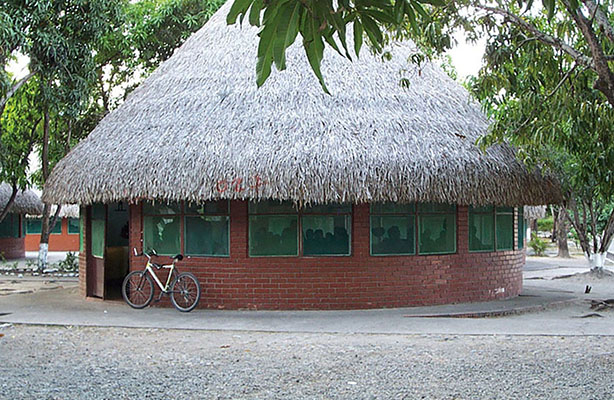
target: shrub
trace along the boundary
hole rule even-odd
[[[66,258],[58,263],[58,268],[60,271],[67,272],[76,272],[78,269],[78,259],[76,256],[73,252],[69,252],[66,254]]]
[[[545,253],[547,247],[547,243],[543,240],[539,238],[535,232],[532,232],[531,236],[531,240],[529,241],[529,245],[533,250],[535,255],[538,256],[543,256]]]
[[[537,230],[541,232],[552,232],[553,227],[554,225],[554,221],[552,216],[548,216],[548,217],[542,219],[538,219],[537,224]]]

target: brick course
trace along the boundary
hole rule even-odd
[[[522,288],[522,269],[525,259],[524,250],[503,251],[487,253],[469,253],[468,248],[468,207],[457,206],[457,254],[422,256],[396,256],[374,257],[369,255],[369,205],[354,205],[352,233],[352,255],[348,257],[248,257],[247,202],[231,201],[230,257],[187,257],[177,265],[180,270],[194,273],[200,280],[203,292],[199,306],[203,308],[238,309],[353,309],[415,306],[492,300],[517,296]],[[130,246],[142,249],[142,217],[140,205],[131,205]],[[142,269],[146,258],[131,256],[131,269]],[[80,254],[80,275],[85,293],[85,257]],[[162,305],[171,303],[163,300]]]

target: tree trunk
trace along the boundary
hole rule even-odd
[[[568,233],[568,229],[566,217],[564,212],[561,210],[557,213],[556,224],[556,238],[558,246],[558,252],[557,256],[564,258],[570,258],[567,239]]]
[[[50,205],[44,204],[42,219],[41,238],[39,248],[38,267],[41,274],[47,267],[48,244],[49,240],[49,227]],[[48,160],[49,142],[49,111],[46,106],[44,113],[42,160],[42,166],[43,184],[47,180],[49,172]]]
[[[558,235],[558,224],[559,220],[558,217],[560,213],[559,209],[558,207],[550,206],[551,213],[553,217],[553,225],[551,235],[551,241],[553,242],[557,241]]]

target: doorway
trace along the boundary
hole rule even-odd
[[[121,299],[121,285],[129,270],[129,208],[123,201],[106,205],[100,204],[95,204],[87,208],[87,233],[88,243],[87,282],[87,296],[105,299]]]

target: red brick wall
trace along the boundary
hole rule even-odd
[[[75,252],[79,250],[79,234],[68,234],[68,219],[63,217],[61,221],[62,227],[62,234],[50,234],[48,251],[70,251]],[[26,251],[38,251],[40,242],[40,234],[27,234],[25,238],[25,247]]]
[[[3,257],[7,259],[14,259],[21,258],[25,257],[24,240],[23,236],[20,238],[0,238],[0,253],[2,253]]]
[[[354,205],[352,233],[352,257],[296,257],[248,258],[247,202],[233,201],[231,205],[231,225],[230,258],[187,258],[178,264],[179,270],[193,272],[200,280],[203,291],[199,307],[235,309],[239,308],[262,309],[350,309],[398,307],[481,301],[517,296],[522,288],[522,269],[525,258],[523,250],[482,253],[468,253],[468,207],[459,206],[457,210],[457,254],[432,256],[372,257],[369,253],[369,205]],[[130,243],[140,251],[142,244],[142,218],[139,206],[131,206]],[[131,256],[131,269],[143,269],[145,259]],[[85,274],[81,271],[82,281]]]

